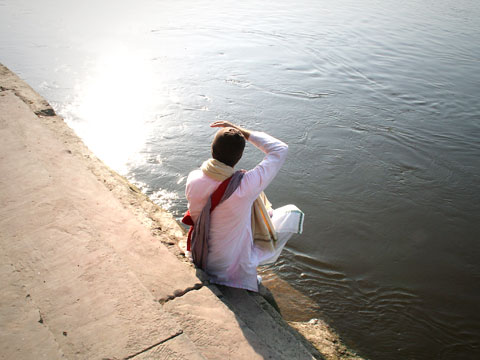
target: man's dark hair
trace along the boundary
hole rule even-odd
[[[218,131],[212,143],[211,149],[213,158],[229,166],[234,167],[238,162],[242,156],[245,146],[245,139],[241,131],[231,127],[227,127]]]

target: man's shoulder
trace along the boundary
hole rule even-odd
[[[219,182],[209,177],[200,169],[196,169],[192,171],[188,174],[187,181],[187,185],[192,184],[205,184],[203,185],[210,184],[215,184]]]
[[[186,185],[185,193],[189,201],[196,201],[193,199],[203,199],[216,189],[218,186],[218,182],[205,175],[202,170],[198,169],[190,172],[187,178]]]
[[[187,182],[189,182],[206,177],[201,169],[195,169],[188,174],[187,178]]]
[[[203,175],[204,174],[202,170],[198,168],[193,170],[189,173],[188,177],[198,177]]]

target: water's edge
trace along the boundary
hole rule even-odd
[[[178,244],[185,240],[185,232],[173,215],[158,206],[146,195],[124,177],[111,169],[99,159],[85,146],[83,142],[65,122],[62,118],[58,116],[48,102],[21,79],[7,68],[0,63],[0,91],[8,90],[12,91],[26,103],[38,116],[47,117],[52,117],[52,121],[47,122],[50,129],[67,137],[68,141],[84,158],[88,163],[91,171],[112,193],[144,226],[148,228],[153,236],[160,241],[182,262],[189,263]],[[301,341],[309,341],[321,354],[326,359],[362,360],[353,351],[348,349],[341,341],[339,336],[323,320],[315,319],[308,321],[291,321],[287,318],[287,323],[301,335],[296,337]],[[305,304],[312,300],[295,290],[271,271],[263,273],[267,279],[266,285],[272,289],[275,299],[279,304],[281,310],[292,305],[291,301],[292,293],[297,297],[297,304]]]

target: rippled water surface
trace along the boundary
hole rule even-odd
[[[208,157],[212,131],[207,124],[221,118],[273,134],[291,145],[287,163],[266,193],[275,205],[295,203],[306,213],[305,234],[292,239],[274,271],[313,300],[312,311],[327,319],[346,341],[364,357],[372,359],[476,359],[480,357],[480,261],[480,2],[475,0],[403,1],[347,0],[331,1],[120,1],[0,0],[0,61],[19,74],[51,102],[96,154],[136,183],[161,205],[180,216],[187,206],[183,194],[186,174]],[[261,153],[249,147],[240,166],[248,168],[261,159]]]

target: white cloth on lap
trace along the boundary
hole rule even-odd
[[[277,240],[275,244],[275,250],[273,253],[270,251],[260,251],[258,254],[258,259],[259,265],[265,265],[275,263],[284,247],[293,234],[301,234],[303,230],[303,226],[304,216],[303,212],[294,205],[287,205],[273,210],[272,222],[275,228],[277,235]]]
[[[294,205],[287,205],[276,209],[275,208],[272,218],[272,222],[274,226],[277,233],[289,233],[302,234],[303,230],[304,213]]]

